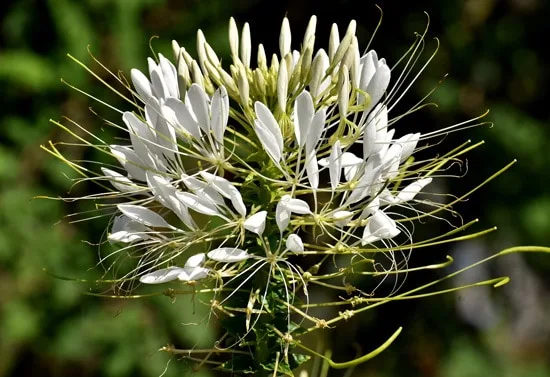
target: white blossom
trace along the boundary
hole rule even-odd
[[[327,42],[316,39],[317,18],[313,15],[302,38],[292,37],[289,19],[283,18],[277,53],[268,56],[262,43],[254,52],[248,23],[239,28],[235,19],[229,20],[229,61],[222,61],[200,29],[197,33],[196,54],[173,41],[174,63],[160,53],[149,59],[146,73],[132,68],[129,79],[113,74],[128,91],[116,89],[127,101],[118,118],[105,121],[120,133],[112,142],[109,134],[96,136],[79,124],[76,132],[61,124],[78,142],[105,153],[110,162],[68,159],[57,147],[65,143],[51,143],[45,149],[83,176],[78,181],[95,182],[104,191],[81,197],[94,202],[98,215],[83,215],[90,218],[110,217],[105,242],[99,242],[101,262],[124,293],[144,284],[178,284],[186,289],[161,288],[156,292],[170,297],[188,293],[192,303],[209,304],[211,312],[204,320],[223,317],[226,335],[207,350],[194,350],[193,355],[233,373],[239,373],[229,361],[232,351],[244,360],[262,353],[270,357],[261,364],[264,374],[288,373],[303,357],[290,359],[299,335],[336,324],[360,312],[391,300],[442,293],[429,284],[396,294],[409,271],[447,267],[453,260],[448,256],[446,262],[410,268],[407,261],[415,247],[427,247],[487,233],[460,234],[474,222],[455,223],[445,215],[456,215],[452,205],[466,196],[438,195],[433,202],[425,187],[441,177],[452,177],[464,153],[477,146],[465,143],[446,152],[428,155],[430,145],[442,145],[448,132],[472,126],[468,121],[424,134],[399,125],[404,117],[426,106],[425,99],[403,110],[400,101],[427,66],[421,64],[426,34],[418,34],[412,47],[397,61],[388,62],[374,50],[364,50],[364,42],[356,36],[357,24],[353,19],[342,33],[334,23]],[[442,218],[453,228],[430,239],[417,240],[416,227]],[[380,352],[399,335],[400,328],[377,350],[344,364],[354,366]],[[308,295],[310,286],[337,291],[331,302],[328,294]],[[385,298],[376,289],[390,278],[394,287]],[[316,318],[318,307],[332,307],[333,318]],[[213,360],[216,346],[227,352],[221,360]],[[165,351],[183,355],[192,352],[163,347]],[[486,280],[482,284],[502,285],[506,280]],[[370,280],[359,289],[352,284],[365,278]],[[267,344],[258,352],[259,339],[271,339]],[[370,292],[363,291],[366,286],[376,287]],[[113,279],[105,280],[111,290]]]
[[[233,63],[227,72],[202,31],[198,31],[196,57],[176,42],[172,44],[175,64],[159,53],[157,59],[148,59],[148,71],[131,70],[132,94],[138,97],[141,107],[122,111],[121,125],[127,134],[127,143],[107,145],[106,151],[118,161],[120,168],[102,167],[100,177],[111,189],[118,200],[108,241],[142,249],[144,257],[139,270],[141,282],[152,284],[177,280],[188,282],[215,276],[219,263],[277,259],[284,250],[305,254],[304,241],[315,243],[315,239],[325,239],[349,249],[411,236],[395,220],[392,208],[412,208],[414,199],[433,178],[417,173],[414,177],[406,171],[408,162],[422,139],[421,133],[397,134],[389,113],[393,107],[385,96],[393,76],[386,61],[373,50],[363,53],[357,36],[355,21],[350,22],[342,36],[336,25],[332,27],[327,49],[315,48],[317,18],[312,17],[299,49],[294,49],[289,21],[285,18],[282,22],[278,53],[268,58],[262,45],[258,47],[256,68],[251,61],[252,49],[249,25],[245,23],[240,31],[234,18],[229,21],[229,48]],[[187,256],[198,248],[206,249],[202,253]]]

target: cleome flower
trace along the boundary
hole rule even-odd
[[[330,326],[381,303],[390,302],[397,289],[379,299],[350,285],[355,278],[408,273],[408,253],[414,248],[454,241],[453,235],[476,222],[462,224],[431,240],[414,240],[414,223],[428,217],[441,219],[462,196],[443,204],[426,199],[426,188],[465,153],[481,144],[464,144],[430,159],[415,159],[415,151],[428,148],[430,140],[456,130],[481,124],[475,119],[430,133],[402,133],[397,126],[400,119],[423,106],[422,102],[402,114],[395,114],[397,104],[428,64],[415,68],[424,47],[424,34],[420,35],[398,64],[392,68],[373,50],[363,51],[355,34],[357,24],[352,20],[342,36],[334,24],[327,46],[316,47],[316,16],[312,17],[300,43],[293,42],[288,20],[283,19],[278,52],[269,57],[261,43],[256,51],[257,63],[252,63],[252,43],[248,23],[240,31],[232,18],[229,23],[230,65],[225,66],[199,30],[196,58],[173,41],[174,63],[162,55],[148,59],[148,73],[132,69],[128,100],[135,106],[122,112],[121,127],[127,134],[127,143],[109,144],[94,136],[99,146],[77,136],[79,140],[113,157],[119,166],[102,167],[100,173],[65,158],[52,143],[47,150],[109,191],[92,199],[103,199],[112,219],[107,239],[115,248],[103,260],[128,252],[137,262],[131,270],[118,278],[122,285],[129,281],[145,284],[203,284],[212,296],[208,304],[216,315],[240,319],[241,326],[226,327],[227,333],[217,345],[246,358],[250,373],[258,369],[288,372],[308,358],[296,349],[322,357],[295,340],[293,336]],[[311,303],[308,288],[311,284],[344,291],[350,296],[330,303]],[[330,319],[316,318],[308,314],[308,308],[319,305],[351,308]],[[231,371],[245,371],[234,359],[219,361],[219,368]],[[398,329],[380,348],[356,361],[364,362],[389,346],[402,329]],[[382,271],[372,257],[386,256],[391,265]],[[402,298],[432,285],[428,285],[397,295]],[[453,261],[449,257],[446,262],[424,268],[442,268]],[[337,269],[319,270],[331,260]],[[260,338],[268,353],[256,350]],[[343,367],[349,365],[330,362],[331,367]]]
[[[355,33],[355,22],[351,22],[341,41],[336,25],[332,30],[328,51],[314,48],[316,18],[313,17],[304,36],[301,51],[291,51],[291,37],[287,18],[283,22],[280,43],[280,56],[273,55],[269,67],[260,44],[257,69],[250,68],[251,43],[246,24],[239,39],[235,21],[230,21],[230,41],[233,63],[228,74],[200,31],[198,39],[198,61],[191,58],[185,49],[173,43],[176,66],[159,53],[158,64],[150,58],[148,75],[133,68],[131,77],[136,96],[141,103],[141,113],[126,111],[122,117],[130,139],[130,146],[110,145],[110,150],[125,171],[121,173],[108,169],[102,171],[115,190],[148,196],[141,204],[118,204],[121,214],[113,224],[110,240],[124,243],[151,242],[155,229],[169,230],[185,240],[199,230],[196,217],[200,215],[217,218],[216,227],[209,227],[210,237],[216,237],[225,246],[207,253],[211,260],[231,263],[258,256],[258,252],[240,250],[243,244],[263,244],[262,234],[268,222],[275,221],[280,234],[279,241],[262,252],[270,256],[303,249],[302,230],[313,222],[344,247],[365,246],[381,240],[389,242],[402,232],[388,213],[391,207],[409,202],[432,180],[428,177],[400,176],[400,167],[413,153],[420,139],[420,133],[409,134],[396,138],[388,123],[388,104],[380,102],[390,83],[391,69],[373,50],[361,55]],[[157,283],[177,277],[177,269],[157,268],[158,264],[142,264],[140,282]],[[268,201],[259,202],[255,196],[243,196],[253,185],[266,187],[271,194]],[[387,185],[404,179],[413,181],[400,191],[389,192]],[[162,237],[157,242],[173,242],[172,238]],[[185,254],[183,244],[176,253]],[[165,219],[173,214],[171,224]]]

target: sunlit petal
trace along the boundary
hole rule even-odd
[[[244,250],[238,248],[226,247],[222,247],[213,250],[207,253],[207,257],[215,261],[221,262],[225,262],[229,263],[242,261],[247,259],[251,256]]]
[[[150,210],[142,206],[126,204],[119,204],[117,207],[120,211],[128,217],[137,222],[144,225],[152,227],[173,228],[170,224],[168,224],[164,218],[157,213]]]
[[[253,215],[252,215],[245,220],[243,224],[244,228],[248,230],[261,236],[265,230],[267,211],[261,211]]]
[[[184,272],[184,268],[174,267],[169,267],[145,274],[140,277],[140,282],[147,284],[159,284],[169,282],[178,279],[178,275],[183,272]]]

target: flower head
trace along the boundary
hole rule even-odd
[[[229,40],[232,62],[226,68],[199,30],[197,41],[197,59],[173,41],[174,63],[161,55],[148,60],[148,73],[132,69],[129,91],[135,99],[134,108],[123,111],[120,121],[127,135],[126,143],[95,146],[117,160],[119,168],[105,167],[95,174],[73,162],[77,169],[111,190],[104,195],[110,205],[113,220],[107,239],[138,258],[135,266],[120,282],[137,279],[144,284],[214,282],[212,310],[231,316],[243,316],[244,328],[236,332],[233,346],[263,331],[279,334],[269,346],[271,350],[282,347],[289,368],[300,364],[296,359],[288,360],[289,347],[296,347],[291,334],[326,327],[370,307],[370,297],[347,283],[355,277],[381,275],[370,256],[386,255],[392,263],[385,273],[407,273],[407,255],[399,260],[394,255],[432,244],[436,240],[414,240],[414,223],[425,217],[439,218],[440,211],[449,211],[451,203],[442,204],[417,198],[460,155],[472,148],[464,144],[448,153],[419,161],[414,156],[418,149],[427,147],[427,140],[449,132],[463,124],[448,127],[436,133],[403,133],[396,124],[405,114],[395,114],[397,103],[413,82],[406,82],[425,44],[422,34],[402,60],[407,62],[399,73],[373,50],[363,53],[355,33],[357,24],[352,20],[341,38],[339,28],[334,24],[326,47],[316,47],[316,16],[312,17],[300,44],[293,41],[287,18],[283,20],[279,42],[280,52],[269,59],[261,43],[258,48],[256,65],[251,62],[252,46],[248,23],[240,31],[232,18],[229,24]],[[354,309],[329,320],[315,318],[307,314],[310,304],[307,286],[317,284],[347,291],[350,297],[333,305],[351,305]],[[332,258],[337,272],[319,272],[322,264]],[[437,239],[437,243],[451,241],[455,228]],[[293,322],[291,313],[303,316],[300,323]],[[312,327],[301,326],[305,320],[313,322]],[[51,153],[62,157],[52,144]],[[421,103],[407,112],[417,111]]]

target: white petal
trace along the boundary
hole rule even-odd
[[[139,280],[145,284],[159,284],[175,280],[177,279],[180,273],[184,272],[184,268],[174,267],[166,268],[142,275]]]
[[[395,221],[388,216],[387,216],[383,211],[379,210],[369,218],[362,237],[362,245],[369,244],[382,239],[389,239],[394,237],[401,233],[399,229],[398,229]]]
[[[191,107],[198,123],[200,127],[204,132],[208,134],[211,128],[210,123],[209,107],[208,102],[209,102],[208,97],[204,91],[204,89],[197,84],[193,84],[187,92],[187,96],[186,105]]]
[[[227,124],[228,120],[229,112],[229,98],[226,89],[222,86],[216,90],[212,99],[211,110],[211,125],[214,138],[217,142],[223,145],[223,138]]]
[[[176,161],[175,156],[178,151],[175,129],[170,125],[168,123],[165,117],[161,115],[156,117],[156,123],[153,124],[156,132],[156,140],[158,145],[158,149],[160,153],[165,156],[167,160],[172,162]]]
[[[385,91],[389,83],[391,75],[391,72],[384,59],[379,60],[375,51],[371,50],[360,59],[361,69],[359,87],[370,95],[370,102],[368,106],[367,111],[372,108],[378,103]]]
[[[325,108],[322,108],[313,115],[306,139],[306,153],[309,154],[314,150],[318,143],[325,128],[326,112]]]
[[[375,147],[376,137],[377,133],[375,123],[371,121],[370,123],[368,120],[364,130],[363,139],[363,158],[366,159],[373,153]]]
[[[175,66],[167,59],[163,55],[159,53],[158,55],[159,59],[159,66],[161,70],[166,86],[168,90],[168,96],[171,97],[179,98],[180,94],[179,93],[177,73]]]
[[[399,163],[401,159],[402,145],[400,144],[393,144],[388,150],[386,154],[383,157],[382,163],[383,165],[383,174],[386,179],[392,179],[397,175],[399,167]]]
[[[401,203],[406,202],[411,200],[427,185],[432,182],[432,178],[424,178],[416,181],[408,185],[400,191],[398,195],[397,194],[397,198]]]
[[[331,188],[333,192],[340,183],[342,166],[342,160],[341,158],[342,154],[339,140],[337,140],[332,147],[331,153],[328,159],[329,171]]]
[[[133,233],[126,231],[121,231],[113,233],[112,233],[108,235],[108,239],[110,243],[118,242],[125,243],[129,243],[129,244],[137,241],[147,239],[145,235]]]
[[[420,137],[420,133],[415,133],[413,134],[409,134],[404,136],[397,141],[395,142],[401,144],[403,149],[402,149],[400,161],[401,162],[405,161],[414,151],[418,143]]]
[[[375,106],[374,110],[370,112],[366,122],[367,123],[363,140],[364,158],[368,158],[369,156],[382,150],[383,146],[385,143],[388,124],[388,114],[386,105],[380,105]],[[372,130],[374,127],[374,136],[372,136]]]
[[[277,146],[280,154],[283,150],[283,140],[281,131],[280,127],[275,118],[269,109],[261,102],[257,101],[255,104],[255,111],[257,116],[258,121],[263,124],[265,128],[273,138],[274,142]]]
[[[348,204],[352,204],[370,195],[372,192],[380,176],[381,172],[381,167],[379,162],[377,158],[370,158],[356,187],[354,188],[347,201]]]
[[[201,133],[200,128],[198,123],[185,104],[178,99],[172,98],[168,98],[165,103],[165,105],[174,111],[175,116],[178,122],[178,126],[180,127],[193,137],[199,141],[201,137]]]
[[[113,233],[124,230],[128,230],[133,227],[137,225],[136,229],[148,229],[141,224],[137,223],[131,219],[124,215],[119,215],[114,218],[113,224],[111,229],[112,233]]]
[[[376,131],[380,131],[383,129],[387,130],[388,126],[388,113],[387,106],[383,104],[378,104],[368,115],[366,123],[374,123]]]
[[[314,190],[318,188],[319,182],[319,171],[317,159],[314,153],[314,152],[310,154],[306,163],[306,171],[309,183]]]
[[[136,179],[142,181],[146,181],[145,171],[143,168],[144,164],[139,158],[133,149],[127,146],[111,145],[110,147],[110,151],[128,173],[131,178]]]
[[[232,183],[224,178],[217,176],[207,172],[201,171],[200,173],[203,178],[218,192],[225,197],[231,200],[233,206],[242,217],[246,216],[246,209],[240,192],[236,189]]]
[[[173,130],[173,132],[181,137],[182,132],[186,137],[188,134],[179,123],[174,110],[168,106],[166,106],[166,101],[164,101],[160,107],[159,114],[160,117],[164,118],[167,123]]]
[[[350,152],[344,152],[341,156],[341,163],[342,167],[349,167],[361,164],[364,160],[358,157],[354,154]]]
[[[157,213],[152,211],[147,208],[141,206],[125,204],[120,204],[116,206],[121,212],[131,219],[141,224],[152,227],[173,228],[172,226],[168,224],[164,218]]]
[[[268,129],[263,123],[258,120],[255,120],[254,125],[254,129],[264,149],[268,154],[275,164],[276,163],[278,165],[281,159],[282,155],[282,150],[279,146],[276,138]]]
[[[135,89],[138,94],[143,102],[147,102],[152,95],[152,91],[151,84],[145,75],[140,71],[136,69],[131,69],[131,79]]]
[[[386,144],[390,146],[386,149],[385,153],[379,153],[382,158],[382,164],[387,165],[394,160],[400,161],[401,155],[403,148],[404,143],[402,143],[402,138],[395,140],[389,140]],[[405,140],[408,139],[408,135],[405,135]],[[387,135],[390,135],[389,131]]]
[[[401,154],[403,150],[403,147],[409,138],[410,133],[394,141],[391,141],[390,145],[385,154],[383,154],[383,158],[382,163],[387,165],[391,163],[394,159],[401,160]]]
[[[360,220],[364,220],[378,211],[380,206],[381,205],[379,196],[373,198],[370,202],[362,211],[362,212],[359,217]]]
[[[218,206],[224,206],[225,204],[223,197],[211,186],[204,182],[199,180],[195,177],[182,174],[181,178],[184,184],[194,193],[198,196],[207,200],[208,201],[213,203]]]
[[[349,211],[343,210],[339,210],[341,211],[337,211],[332,214],[332,217],[334,220],[335,225],[339,227],[343,227],[349,224],[352,219],[353,215],[353,213]]]
[[[184,267],[184,269],[177,277],[178,280],[183,281],[194,281],[205,278],[207,277],[210,271],[208,268],[200,267],[196,266],[198,267]]]
[[[314,111],[314,107],[312,98],[309,92],[304,90],[298,96],[295,101],[294,110],[294,131],[297,143],[300,148],[305,145],[308,132],[313,117]]]
[[[351,165],[353,166],[348,166],[344,167],[344,175],[347,182],[349,182],[353,180],[356,176],[356,175],[359,170],[359,166],[357,165]]]
[[[370,50],[368,53],[361,57],[360,62],[361,67],[359,88],[365,92],[368,85],[375,73],[378,63],[378,58],[376,53],[374,50]]]
[[[158,174],[148,172],[146,173],[148,185],[152,193],[161,204],[170,209],[180,218],[185,225],[191,229],[195,229],[198,228],[190,215],[186,206],[181,202],[177,196],[177,190],[168,179]]]
[[[177,275],[177,278],[178,280],[188,282],[192,280],[190,277],[189,271],[190,272],[193,270],[189,269],[188,271],[184,269]]]
[[[113,242],[132,243],[139,240],[143,240],[151,238],[147,233],[152,231],[146,227],[142,224],[136,222],[124,215],[120,215],[115,217],[111,230],[111,232],[108,236],[108,241]]]
[[[375,153],[379,154],[380,156],[384,157],[387,153],[392,144],[393,144],[392,139],[395,132],[395,128],[390,130],[387,129],[377,130],[376,143],[379,147],[377,149],[375,145]]]
[[[127,111],[122,115],[122,119],[128,128],[130,135],[134,135],[139,137],[142,141],[142,143],[149,141],[149,142],[153,141],[153,135],[150,130],[149,126],[140,119],[133,112]],[[136,147],[134,144],[134,151]]]
[[[147,58],[149,74],[150,77],[152,73],[158,66],[155,61],[151,58]]]
[[[366,91],[371,97],[371,101],[367,109],[373,108],[380,100],[385,92],[390,80],[391,74],[390,68],[385,64],[380,65],[374,75],[367,86]]]
[[[193,176],[190,176],[185,173],[181,175],[182,182],[184,183],[187,188],[194,192],[194,191],[202,189],[208,186],[207,185],[206,183],[201,181]]]
[[[260,211],[246,219],[243,224],[244,228],[260,236],[262,235],[264,230],[265,230],[266,220],[267,211]]]
[[[245,217],[247,213],[247,211],[241,195],[239,191],[236,188],[232,187],[235,189],[230,191],[230,200],[233,206],[238,213],[243,217]]]
[[[164,99],[169,97],[169,93],[168,88],[164,79],[161,68],[155,63],[155,67],[151,66],[150,74],[152,89],[154,96],[158,99]]]
[[[123,113],[123,120],[128,128],[132,146],[140,161],[144,163],[147,168],[156,168],[157,162],[153,156],[149,147],[151,145],[155,143],[155,137],[152,133],[148,125],[140,120],[134,113],[128,112]]]
[[[207,253],[207,256],[214,261],[231,263],[232,262],[237,262],[245,260],[249,258],[249,254],[244,250],[236,248],[228,247],[222,247],[213,250]]]
[[[213,203],[209,202],[205,199],[191,193],[178,191],[176,195],[181,201],[184,205],[198,212],[206,215],[223,217],[218,211]]]
[[[209,269],[201,267],[196,267],[191,271],[188,273],[190,280],[197,280],[202,279],[207,277],[210,271]],[[179,276],[178,274],[178,278],[179,280]]]
[[[281,233],[286,229],[290,221],[290,217],[291,213],[286,207],[285,202],[284,204],[282,200],[277,204],[276,209],[276,215],[275,213],[276,222]]]
[[[295,234],[292,234],[288,236],[286,243],[286,247],[292,252],[296,253],[300,253],[304,252],[304,246],[302,240],[299,236]]]
[[[304,215],[307,214],[311,214],[311,211],[309,206],[308,203],[300,199],[287,198],[287,199],[283,201],[286,208],[288,210],[293,213]]]
[[[400,201],[397,197],[393,196],[389,190],[388,189],[384,189],[377,197],[380,201],[380,205],[392,205],[400,203]]]
[[[121,192],[136,192],[142,190],[129,179],[121,174],[113,170],[102,167],[101,169],[105,177],[107,177],[112,185],[116,189]]]
[[[205,261],[206,256],[205,253],[199,253],[188,258],[184,266],[184,268],[190,267],[194,268],[195,267],[201,266]]]

